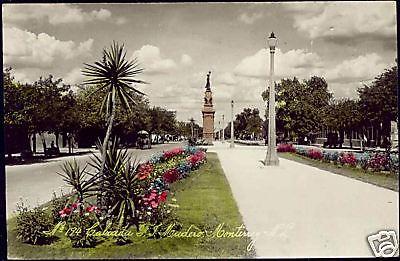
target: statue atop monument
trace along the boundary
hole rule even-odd
[[[212,145],[214,138],[214,117],[215,111],[213,107],[211,86],[210,81],[210,79],[211,71],[209,71],[207,75],[207,80],[205,88],[206,89],[204,95],[204,103],[202,111],[203,117],[203,137],[206,142],[206,144]]]
[[[210,90],[210,79],[211,71],[209,71],[207,75],[207,79],[206,86],[205,85],[206,90]]]

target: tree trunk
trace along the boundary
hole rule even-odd
[[[35,155],[36,151],[36,133],[33,133],[32,142],[33,152]]]
[[[57,132],[55,132],[55,144],[58,149],[59,147],[59,133]]]
[[[46,142],[44,137],[44,133],[42,132],[39,133],[40,135],[43,147],[43,148],[44,153],[47,147],[46,146]]]
[[[102,157],[101,167],[99,175],[100,181],[100,188],[103,188],[101,179],[103,178],[103,174],[105,165],[108,146],[109,140],[111,135],[112,127],[115,116],[116,109],[115,96],[115,91],[113,91],[112,94],[112,98],[111,103],[112,101],[111,111],[111,115],[109,116],[107,129],[105,137],[103,141],[102,148],[102,153],[101,157]],[[104,201],[104,191],[101,189],[99,197],[97,201],[98,205],[100,206],[102,210],[105,210],[106,206],[104,205],[106,205]]]
[[[352,141],[352,135],[353,133],[352,132],[354,131],[350,130],[349,133],[349,138],[350,148],[353,148]]]
[[[68,151],[70,155],[72,153],[71,138],[72,140],[71,135],[69,132],[67,137],[68,145]]]

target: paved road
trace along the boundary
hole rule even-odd
[[[11,217],[16,209],[16,204],[22,199],[28,206],[33,207],[51,200],[53,191],[55,191],[58,195],[62,192],[69,192],[70,188],[66,186],[64,182],[60,176],[55,173],[60,172],[60,167],[64,162],[73,158],[74,157],[63,157],[61,158],[50,159],[43,163],[38,163],[27,165],[6,166],[6,185],[7,211],[7,218]],[[138,157],[137,159],[145,160],[151,155],[156,152],[166,150],[183,145],[183,143],[168,143],[170,144],[153,145],[151,150],[144,150],[130,149],[129,152]],[[91,155],[90,153],[85,155],[77,156],[75,157],[78,163],[83,166],[87,163]]]
[[[316,257],[339,256],[373,256],[365,237],[383,229],[394,229],[399,237],[399,196],[398,192],[379,187],[292,161],[280,158],[280,165],[273,167],[265,167],[259,161],[265,158],[265,148],[235,145],[235,149],[229,149],[227,144],[216,143],[214,147],[209,147],[208,151],[216,151],[231,187],[233,195],[237,203],[247,229],[252,235],[257,255],[263,257]]]

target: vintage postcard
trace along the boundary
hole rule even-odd
[[[4,199],[2,205],[4,239],[0,259],[74,259],[205,258],[393,257],[399,255],[399,188],[397,18],[396,1],[318,2],[266,2],[90,3],[19,3],[8,1],[2,5],[3,83],[4,121],[1,126],[4,134]]]

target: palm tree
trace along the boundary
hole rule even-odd
[[[106,154],[115,116],[117,103],[117,99],[123,108],[129,111],[131,110],[129,102],[135,103],[133,96],[134,93],[146,95],[133,87],[132,84],[142,84],[147,82],[135,79],[136,75],[142,73],[144,69],[139,67],[137,59],[130,60],[126,59],[126,52],[124,49],[124,45],[120,45],[114,41],[109,49],[103,49],[103,60],[100,62],[98,61],[93,64],[84,63],[85,67],[82,71],[83,75],[89,78],[83,82],[86,85],[93,85],[97,86],[96,90],[89,95],[92,95],[98,92],[105,92],[105,94],[101,108],[101,111],[105,110],[107,125],[107,129],[105,137],[102,144],[102,162],[99,174],[101,179],[103,172],[106,159]]]

